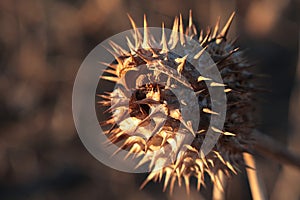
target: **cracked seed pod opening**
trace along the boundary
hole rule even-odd
[[[112,42],[110,53],[115,57],[115,61],[111,63],[106,63],[107,67],[99,82],[110,81],[114,83],[111,91],[102,91],[98,96],[100,106],[105,108],[109,116],[101,125],[105,130],[109,143],[119,146],[119,150],[128,150],[125,160],[131,157],[139,157],[140,161],[136,168],[146,164],[149,169],[150,174],[141,186],[142,189],[149,181],[164,181],[163,190],[170,186],[171,194],[176,181],[181,186],[183,181],[189,194],[190,180],[194,176],[197,180],[197,190],[205,183],[205,173],[207,173],[213,183],[222,188],[219,176],[221,172],[228,177],[238,172],[240,166],[244,166],[242,154],[251,143],[250,135],[253,125],[252,119],[253,107],[252,102],[253,84],[250,80],[253,75],[247,70],[250,66],[244,58],[241,51],[236,48],[234,41],[228,40],[227,35],[234,16],[234,12],[221,29],[218,20],[214,28],[198,32],[197,27],[193,24],[191,11],[190,13],[188,25],[185,29],[181,15],[174,19],[173,31],[169,38],[165,36],[163,24],[161,41],[155,40],[148,32],[146,17],[144,15],[144,35],[140,32],[133,20],[129,17],[133,30],[134,42],[127,38],[129,52],[117,44]],[[221,115],[212,106],[213,102],[209,88],[221,88],[227,100],[225,122],[221,129],[210,125],[213,116]],[[205,66],[209,68],[208,62],[201,64],[201,58],[205,58],[204,54],[208,55],[216,65],[221,76],[222,82],[213,79],[199,72],[196,68]],[[209,153],[204,155],[201,149],[210,128],[216,134],[221,134],[217,142]],[[196,39],[201,50],[195,51],[196,47],[190,43]],[[183,55],[178,54],[173,50],[179,47],[184,48]],[[190,56],[194,59],[200,59],[197,66],[189,61]]]

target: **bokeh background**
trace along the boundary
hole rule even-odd
[[[238,36],[238,44],[255,66],[254,70],[259,77],[257,83],[270,91],[257,94],[258,129],[269,135],[295,152],[300,153],[299,143],[300,139],[300,87],[299,44],[300,0],[242,0],[238,1],[220,0],[164,0],[158,1],[142,0],[95,0],[91,1],[73,0],[0,0],[0,176],[0,199],[8,200],[19,199],[54,199],[117,199],[127,200],[142,199],[146,200],[159,199],[187,199],[184,188],[176,188],[173,196],[162,192],[162,184],[149,184],[142,192],[138,189],[147,174],[128,174],[111,169],[94,159],[83,146],[76,132],[72,116],[72,87],[78,70],[82,61],[93,48],[106,38],[130,28],[127,12],[134,18],[138,25],[142,26],[143,13],[147,13],[149,26],[161,26],[162,21],[170,28],[174,16],[180,13],[187,19],[189,9],[192,9],[195,22],[201,28],[214,25],[219,15],[223,24],[233,11],[237,12],[230,34],[231,39]],[[264,183],[264,189],[269,199],[300,199],[300,173],[292,167],[283,166],[269,159],[257,156],[259,173]],[[239,175],[233,178],[226,189],[226,199],[252,199],[245,171]],[[209,199],[211,195],[211,186],[209,185],[199,193],[192,187],[191,199]]]

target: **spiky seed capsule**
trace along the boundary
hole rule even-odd
[[[141,186],[142,189],[150,180],[161,181],[164,173],[165,175],[163,190],[169,185],[172,193],[176,179],[181,186],[183,180],[189,193],[190,177],[194,176],[197,180],[197,190],[204,184],[204,173],[208,173],[213,183],[221,187],[219,179],[220,170],[226,175],[236,174],[239,168],[243,163],[242,154],[245,150],[245,146],[250,143],[250,135],[252,124],[252,111],[251,96],[253,89],[252,84],[249,80],[250,76],[243,76],[250,73],[246,70],[250,66],[243,58],[241,52],[234,46],[234,42],[227,40],[227,34],[235,13],[233,13],[223,28],[219,29],[219,20],[213,29],[208,29],[205,35],[201,30],[199,36],[192,20],[191,11],[188,26],[184,31],[182,16],[174,18],[173,31],[183,33],[192,38],[198,37],[203,50],[196,53],[194,57],[199,58],[205,50],[217,65],[224,83],[218,83],[198,73],[186,59],[188,55],[181,57],[170,51],[177,45],[186,45],[185,38],[174,33],[167,42],[163,31],[161,43],[162,49],[151,48],[149,36],[147,32],[147,25],[146,16],[144,16],[144,34],[143,39],[133,20],[129,16],[134,32],[135,43],[128,40],[129,52],[124,50],[117,44],[111,42],[112,53],[115,57],[115,63],[111,63],[106,71],[112,76],[102,76],[101,79],[117,82],[121,85],[111,93],[100,95],[104,99],[100,103],[104,106],[109,106],[108,110],[111,114],[111,118],[103,122],[103,126],[108,125],[112,126],[106,133],[111,143],[120,144],[120,149],[125,149],[129,151],[128,155],[142,156],[140,164],[150,163],[149,167],[152,171]],[[212,151],[204,157],[200,155],[199,151],[205,137],[211,115],[219,115],[211,107],[210,96],[205,81],[210,81],[210,87],[216,87],[225,86],[225,92],[227,96],[227,108],[226,119],[223,130],[212,127],[213,131],[222,135]],[[179,103],[185,105],[190,102],[180,102],[170,88],[186,84],[184,77],[188,80],[198,98],[201,118],[198,131],[194,133],[191,122],[183,120]],[[192,144],[186,144],[180,147],[180,134],[193,134],[194,138]],[[168,75],[166,85],[160,85],[156,79]],[[184,124],[183,132],[178,133],[180,123]],[[134,85],[128,86],[132,80],[126,80],[130,77],[135,79]],[[128,88],[135,88],[132,96]],[[171,79],[176,81],[176,84],[171,84]],[[165,66],[173,68],[176,73]],[[146,73],[151,69],[153,73]]]

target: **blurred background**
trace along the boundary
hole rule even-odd
[[[90,51],[103,40],[113,35],[131,28],[127,15],[128,12],[135,20],[138,26],[142,26],[143,13],[147,14],[149,26],[160,26],[163,20],[167,27],[171,27],[173,17],[181,12],[187,22],[189,8],[193,10],[193,17],[200,29],[215,24],[219,15],[223,25],[233,11],[237,12],[230,33],[230,38],[238,38],[238,44],[255,66],[255,73],[269,75],[258,78],[258,84],[271,91],[257,94],[258,128],[300,155],[300,119],[299,115],[300,107],[300,58],[299,48],[300,0],[242,0],[238,1],[220,0],[165,0],[157,1],[111,0],[107,1],[101,0],[88,1],[76,0],[31,0],[23,1],[0,0],[0,169],[0,199],[8,200],[19,199],[54,199],[121,199],[125,200],[142,199],[146,200],[159,199],[187,199],[184,188],[176,188],[173,196],[162,192],[162,184],[149,184],[141,192],[138,188],[147,175],[143,174],[128,174],[111,169],[93,158],[84,147],[76,132],[72,116],[72,103],[71,99],[73,83],[81,63]],[[300,173],[292,167],[284,166],[265,158],[257,157],[258,170],[264,183],[266,193],[270,199],[300,199]],[[226,199],[252,199],[245,171],[241,171],[240,175],[234,177],[226,189]],[[209,186],[197,193],[194,186],[191,187],[191,199],[209,199],[211,195],[211,187]]]

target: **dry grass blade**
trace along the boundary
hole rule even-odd
[[[252,196],[253,200],[265,200],[266,198],[264,193],[262,184],[260,180],[259,179],[258,174],[256,170],[256,164],[253,156],[247,153],[243,153],[245,164],[250,167],[248,168],[246,168],[248,179],[250,186]]]

